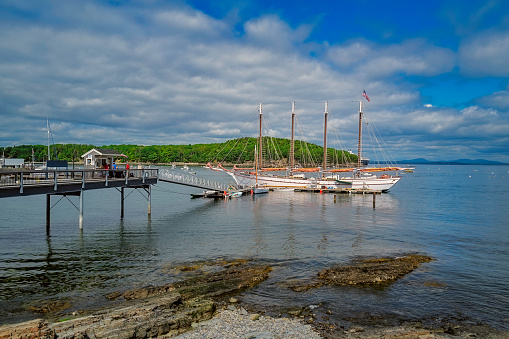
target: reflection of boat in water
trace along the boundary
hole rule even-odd
[[[327,169],[327,134],[328,103],[325,104],[324,155],[323,167],[307,168],[297,168],[294,164],[293,154],[294,144],[294,127],[295,106],[292,102],[292,133],[290,149],[290,164],[289,168],[262,168],[262,107],[261,103],[258,110],[260,127],[258,156],[260,170],[251,168],[239,168],[235,165],[232,170],[228,170],[222,167],[220,168],[230,174],[237,184],[242,187],[253,187],[258,184],[266,188],[318,188],[341,189],[354,189],[373,190],[386,192],[401,179],[399,176],[392,176],[386,172],[401,170],[401,168],[395,166],[366,168],[362,166],[363,160],[370,160],[362,157],[362,130],[361,126],[363,112],[362,111],[362,101],[360,101],[359,120],[359,138],[357,168],[349,168]],[[307,178],[304,173],[313,173],[317,173]],[[378,176],[371,173],[379,172],[384,174]],[[349,172],[351,176],[344,176]],[[210,168],[214,169],[210,164]]]

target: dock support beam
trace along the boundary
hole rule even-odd
[[[125,200],[124,189],[126,188],[122,187],[121,188],[121,212],[120,216],[122,220],[124,217],[124,198]]]
[[[150,218],[151,214],[151,185],[149,185],[148,188],[148,215]]]
[[[50,213],[51,207],[51,196],[50,194],[46,194],[46,233],[48,237],[50,234],[50,219],[51,211]]]
[[[79,197],[79,229],[82,230],[83,228],[83,198],[84,192],[83,188],[80,192]]]

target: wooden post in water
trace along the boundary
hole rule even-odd
[[[373,209],[375,209],[376,203],[376,192],[373,192]]]
[[[149,185],[148,188],[148,215],[150,218],[151,214],[151,185]]]
[[[124,191],[125,187],[121,187],[121,212],[120,216],[122,220],[124,217]]]
[[[79,229],[82,230],[83,228],[83,198],[84,192],[83,188],[80,192],[79,197]]]
[[[50,234],[50,218],[51,200],[50,196],[52,195],[48,194],[46,196],[46,232],[49,237]]]
[[[336,203],[337,195],[338,194],[334,194],[334,203]]]

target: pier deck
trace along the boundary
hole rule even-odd
[[[124,215],[124,192],[126,188],[137,189],[143,189],[146,193],[146,198],[148,202],[148,214],[151,215],[151,185],[158,183],[158,169],[101,170],[91,169],[67,170],[14,170],[0,171],[0,198],[19,197],[33,195],[46,195],[46,231],[48,236],[50,232],[50,223],[51,195],[72,196],[79,196],[79,207],[75,205],[79,212],[79,228],[83,229],[83,196],[85,191],[96,189],[113,188],[117,189],[121,194],[121,219]]]
[[[0,198],[9,197],[25,196],[39,194],[62,194],[94,189],[130,187],[132,188],[155,184],[158,182],[158,169],[131,169],[128,171],[111,171],[87,169],[76,169],[74,170],[16,170],[0,171]]]

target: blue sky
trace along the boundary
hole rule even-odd
[[[380,133],[395,159],[423,158],[441,160],[464,158],[509,161],[509,3],[505,1],[320,1],[207,1],[201,0],[179,1],[20,1],[2,0],[0,8],[0,146],[44,144],[46,139],[46,117],[51,121],[55,143],[88,143],[98,145],[120,143],[145,144],[184,144],[220,142],[242,134],[248,118],[262,101],[268,128],[267,133],[279,137],[289,137],[290,102],[295,100],[302,139],[322,145],[323,101],[329,100],[330,124],[341,136],[342,148],[356,150],[358,101],[364,88],[372,101],[363,103],[367,119]]]

